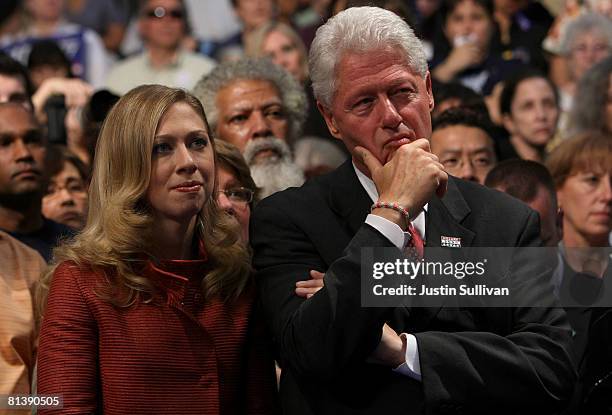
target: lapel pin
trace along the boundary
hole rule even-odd
[[[441,236],[441,246],[444,247],[457,248],[461,248],[461,238],[459,237]]]

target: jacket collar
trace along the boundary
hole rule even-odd
[[[178,304],[184,297],[187,287],[190,283],[194,283],[199,286],[210,266],[206,250],[202,241],[199,241],[199,258],[192,260],[161,260],[150,258],[144,261],[144,265],[141,272],[143,276],[154,281],[159,288],[163,290],[169,304]]]
[[[366,191],[362,186],[357,177],[352,164],[352,159],[349,158],[346,162],[341,165],[332,175],[332,180],[330,188],[330,206],[332,210],[346,221],[349,230],[351,234],[355,234],[363,223],[370,209],[372,203]]]
[[[441,237],[458,237],[461,241],[461,246],[471,246],[473,240],[475,236],[474,232],[462,226],[462,222],[469,215],[471,211],[467,203],[459,191],[455,178],[449,177],[446,195],[441,199],[435,196],[430,200],[428,212],[426,220],[426,239],[428,247],[441,247]]]

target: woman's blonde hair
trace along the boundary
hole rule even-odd
[[[202,118],[208,131],[214,153],[214,141],[203,109],[198,99],[183,90],[156,85],[144,85],[130,91],[118,101],[109,113],[102,127],[97,145],[91,184],[89,190],[89,209],[86,227],[72,242],[58,247],[54,252],[54,264],[43,278],[41,290],[41,304],[44,308],[46,292],[56,266],[63,261],[72,261],[79,265],[85,265],[107,276],[109,285],[101,288],[97,295],[120,307],[128,307],[138,301],[151,301],[157,293],[155,283],[137,272],[147,259],[155,261],[152,251],[153,221],[145,198],[151,175],[153,141],[160,121],[166,112],[176,103],[186,103]],[[251,272],[250,259],[246,247],[239,242],[239,231],[222,213],[211,194],[197,218],[196,235],[204,244],[210,265],[202,287],[205,297],[220,296],[229,299],[237,297],[245,287]],[[217,189],[216,174],[213,195]]]
[[[269,34],[276,31],[286,36],[294,45],[300,55],[300,68],[303,79],[298,80],[299,82],[303,82],[307,79],[309,74],[308,63],[308,54],[304,43],[298,33],[290,26],[282,22],[272,21],[257,29],[255,33],[253,33],[249,41],[245,47],[245,52],[247,56],[256,57],[265,57],[267,56],[263,50],[264,42]]]
[[[555,189],[560,189],[569,177],[581,172],[600,171],[606,172],[612,170],[612,136],[598,131],[593,130],[581,133],[574,137],[564,141],[554,149],[552,153],[547,157],[546,165],[550,172],[555,184]]]

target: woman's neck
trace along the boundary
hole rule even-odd
[[[193,238],[195,231],[196,219],[195,217],[188,223],[184,223],[167,220],[157,220],[153,235],[154,254],[158,259],[167,260],[183,260],[194,259],[196,254],[194,250]]]
[[[574,229],[564,221],[563,232],[563,243],[566,247],[573,248],[581,248],[604,247],[609,247],[609,234],[593,236],[588,236],[579,232]]]
[[[515,150],[521,159],[534,161],[539,162],[543,162],[545,151],[545,147],[536,147],[529,144],[523,139],[516,136],[511,136],[510,140]]]
[[[599,278],[603,278],[610,261],[609,252],[606,250],[597,247],[609,247],[608,235],[590,240],[583,235],[573,231],[565,232],[564,230],[563,245],[565,253],[564,257],[570,266],[574,271],[591,274]]]

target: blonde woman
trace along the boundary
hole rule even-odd
[[[304,43],[294,29],[282,22],[271,22],[259,28],[246,50],[247,55],[255,57],[269,57],[274,63],[288,71],[299,83],[306,84],[308,80],[308,58],[306,49]]]
[[[244,245],[239,242],[239,232],[218,209],[213,196],[217,187],[216,157],[214,145],[204,112],[198,100],[185,91],[150,84],[130,91],[111,110],[100,133],[90,191],[90,206],[86,227],[73,243],[55,251],[55,267],[46,279],[48,294],[41,330],[38,374],[40,394],[63,395],[63,410],[41,410],[40,413],[171,414],[263,414],[272,412],[275,392],[273,361],[266,356],[265,338],[254,318],[249,256]]]

